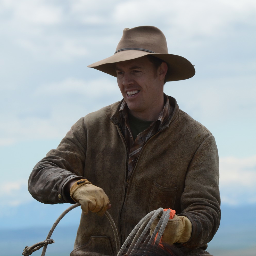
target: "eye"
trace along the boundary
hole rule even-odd
[[[121,71],[116,71],[117,76],[119,76],[119,77],[123,75],[123,72]]]
[[[133,70],[132,73],[136,75],[140,74],[141,72],[141,70]]]

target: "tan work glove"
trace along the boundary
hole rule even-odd
[[[173,219],[169,219],[166,227],[162,237],[162,242],[172,245],[174,243],[184,243],[188,241],[190,239],[192,230],[192,225],[190,221],[187,217],[183,216],[179,216],[175,215]],[[152,224],[150,230],[150,234],[152,235],[156,226],[157,226],[159,219],[160,218],[156,218]]]
[[[103,189],[92,184],[87,180],[85,179],[81,179],[73,184],[71,187],[70,191],[70,195],[73,200],[81,204],[82,211],[86,214],[90,211],[96,213],[100,214],[98,215],[103,215],[109,207],[110,206],[110,202],[108,197],[103,190]]]

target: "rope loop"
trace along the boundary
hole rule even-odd
[[[45,241],[37,243],[29,247],[27,245],[23,251],[22,255],[27,256],[31,255],[34,252],[38,250],[43,247],[42,253],[41,256],[45,256],[46,251],[48,244],[50,244],[54,243],[54,240],[50,238],[54,230],[60,221],[68,212],[77,207],[81,205],[78,203],[76,203],[65,210],[58,218],[53,225],[50,231],[49,232],[47,237]],[[120,242],[119,238],[118,231],[114,222],[114,221],[109,213],[106,210],[106,216],[110,223],[113,231],[115,240],[116,252],[118,252],[120,248]]]
[[[47,240],[34,244],[35,245],[28,247],[27,245],[23,251],[22,255],[27,256],[31,255],[34,252],[38,250],[44,246],[48,246],[46,245],[54,243],[54,240],[52,239],[45,239]]]
[[[117,228],[110,214],[106,210],[106,216],[110,223],[112,230],[114,234],[116,251],[116,255],[119,256],[124,255],[122,254],[128,255],[135,249],[139,248],[140,244],[145,243],[149,245],[156,244],[154,245],[159,245],[159,243],[164,231],[170,216],[170,208],[166,211],[162,208],[158,208],[160,209],[154,210],[149,213],[143,218],[140,221],[134,228],[127,238],[124,243],[121,247]],[[37,243],[30,247],[26,246],[22,254],[23,256],[27,256],[31,255],[34,251],[38,250],[43,247],[41,256],[45,256],[47,245],[54,243],[54,240],[50,238],[54,230],[62,218],[70,211],[80,205],[78,202],[64,211],[55,222],[49,232],[47,237],[45,241]],[[159,219],[158,223],[154,230],[152,235],[150,235],[150,229],[151,225],[157,217]]]

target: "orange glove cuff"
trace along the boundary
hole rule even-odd
[[[163,210],[166,211],[169,209],[170,209],[170,215],[169,219],[173,219],[176,213],[176,211],[169,208]]]
[[[88,184],[93,184],[86,179],[81,179],[77,181],[71,186],[70,191],[70,196],[76,203],[76,201],[73,197],[74,192],[80,187],[85,185]]]

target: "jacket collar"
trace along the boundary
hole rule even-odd
[[[175,98],[168,96],[164,93],[165,100],[165,104],[163,109],[160,113],[157,121],[161,122],[160,123],[159,130],[162,130],[168,127],[172,121],[173,120],[174,120],[178,113],[179,107]],[[110,118],[111,120],[114,124],[119,126],[119,127],[123,125],[123,121],[128,112],[127,113],[128,109],[126,102],[122,99],[114,113]]]

